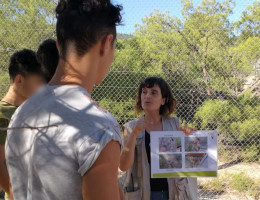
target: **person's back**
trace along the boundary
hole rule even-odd
[[[91,100],[88,93],[84,89],[79,86],[46,86],[33,97],[24,103],[13,116],[13,120],[12,127],[20,127],[20,129],[10,130],[8,138],[8,145],[6,150],[9,166],[14,162],[16,167],[9,168],[9,172],[14,177],[12,185],[14,194],[17,199],[82,199],[81,188],[81,177],[88,171],[109,141],[113,140],[117,141],[121,141],[120,130],[113,120],[108,117],[108,113],[99,108]]]
[[[42,89],[19,108],[14,115],[8,131],[6,146],[6,159],[11,180],[14,199],[24,200],[31,199],[71,199],[76,200],[80,199],[101,200],[119,200],[120,196],[117,176],[120,157],[120,148],[122,144],[117,122],[113,117],[90,98],[94,85],[100,84],[104,79],[112,63],[114,56],[116,36],[116,26],[121,20],[121,6],[115,6],[108,0],[60,0],[56,9],[57,23],[56,27],[59,56],[59,63],[54,76],[46,87]]]

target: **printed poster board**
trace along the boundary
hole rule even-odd
[[[217,131],[210,131],[197,131],[188,136],[180,131],[157,131],[151,132],[151,178],[188,177],[217,177]]]

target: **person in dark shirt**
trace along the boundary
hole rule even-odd
[[[171,89],[167,82],[161,78],[155,77],[149,77],[140,84],[137,95],[135,108],[137,113],[144,112],[144,116],[129,122],[124,125],[124,139],[125,147],[121,156],[120,163],[120,169],[123,171],[127,171],[127,174],[124,188],[126,197],[130,199],[133,194],[143,200],[195,200],[197,191],[191,190],[189,186],[190,184],[187,178],[161,178],[157,179],[151,178],[151,145],[150,132],[153,131],[183,131],[187,135],[196,130],[196,129],[181,126],[177,117],[171,117],[176,108],[177,102],[171,91]],[[175,139],[166,144],[162,144],[160,151],[163,152],[167,151],[172,152],[177,152],[177,144]],[[174,167],[174,160],[170,158],[167,162],[169,168]],[[195,178],[192,185],[197,188],[197,183]]]

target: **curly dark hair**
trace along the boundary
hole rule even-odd
[[[157,77],[148,77],[139,85],[138,92],[137,92],[135,108],[137,114],[143,111],[142,105],[141,102],[141,98],[142,90],[145,88],[151,88],[155,86],[156,85],[160,88],[162,96],[162,98],[165,98],[165,104],[160,107],[160,115],[165,116],[163,117],[168,117],[175,112],[177,104],[177,101],[174,96],[169,85],[168,84],[164,79]]]
[[[28,75],[34,74],[43,75],[41,68],[41,66],[38,62],[36,57],[36,53],[33,51],[28,49],[24,49],[16,52],[10,57],[9,68],[8,67],[10,79],[13,81],[17,75],[21,75],[24,77],[26,77]]]
[[[59,45],[60,53],[60,57],[64,59],[66,58],[67,49],[70,43],[74,44],[78,56],[82,56],[94,45],[105,36],[109,34],[113,34],[114,38],[112,45],[116,37],[116,26],[120,24],[122,18],[120,13],[123,7],[119,5],[113,5],[110,0],[60,0],[56,8],[57,26],[56,24],[57,40]]]

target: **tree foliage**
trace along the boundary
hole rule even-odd
[[[123,34],[118,36],[116,54],[112,69],[102,85],[96,87],[92,97],[113,113],[122,124],[135,117],[133,109],[134,101],[139,83],[148,76],[160,76],[167,80],[179,102],[177,115],[185,121],[192,123],[195,119],[194,125],[198,125],[201,129],[216,128],[229,141],[234,141],[239,144],[245,142],[249,144],[248,138],[259,137],[259,99],[246,92],[242,96],[243,86],[253,69],[254,65],[260,58],[260,2],[256,1],[247,7],[238,21],[231,22],[230,17],[235,6],[235,0],[202,0],[200,6],[194,6],[193,0],[182,0],[182,17],[177,17],[168,12],[162,12],[155,10],[148,16],[144,17],[141,24],[137,24],[133,33],[129,35]],[[3,83],[8,84],[7,68],[9,57],[14,51],[24,48],[36,49],[43,40],[55,36],[55,18],[54,14],[55,2],[51,0],[40,1],[36,0],[2,0],[0,4],[0,70],[2,91],[7,88]],[[250,153],[260,146],[256,143],[252,142]]]

